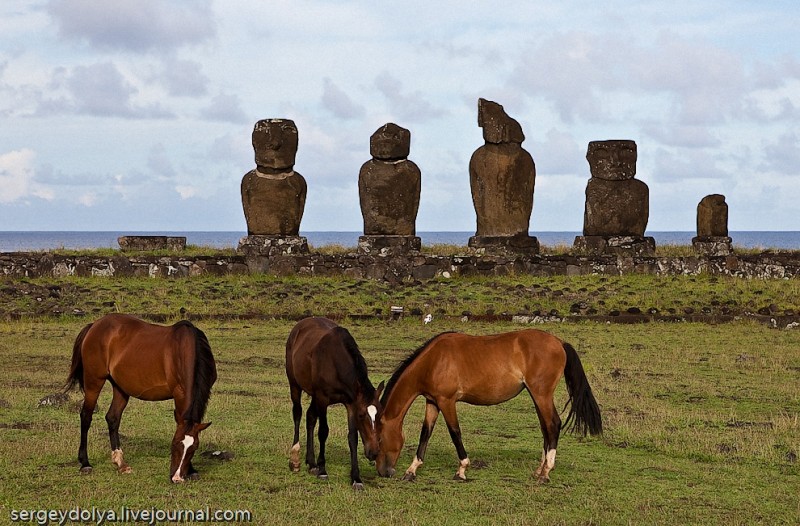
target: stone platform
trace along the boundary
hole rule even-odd
[[[359,254],[366,255],[389,256],[401,256],[419,252],[421,248],[421,238],[416,236],[390,235],[365,235],[359,237],[357,250]]]
[[[641,236],[576,236],[573,247],[577,250],[588,255],[644,256],[655,256],[655,241],[653,237]]]

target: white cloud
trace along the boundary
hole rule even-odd
[[[363,105],[357,104],[327,76],[323,81],[322,106],[329,111],[335,116],[342,119],[353,119],[362,118],[365,113],[365,109]]]
[[[190,199],[198,194],[198,189],[192,186],[186,185],[175,185],[175,190],[180,196],[182,200]]]
[[[36,155],[34,151],[28,148],[24,149],[11,151],[0,155],[0,203],[10,203],[30,197],[35,197],[51,201],[54,197],[54,192],[49,188],[40,184],[35,180],[34,163]]]
[[[82,194],[78,198],[78,203],[86,207],[91,207],[95,205],[98,200],[98,196],[96,192],[87,192]]]
[[[375,79],[374,83],[376,88],[385,98],[390,106],[390,110],[400,121],[419,122],[429,121],[445,115],[446,111],[433,105],[427,101],[423,93],[419,91],[408,93],[403,93],[403,82],[387,71],[383,71]]]
[[[247,116],[243,110],[241,104],[241,100],[239,96],[235,94],[220,93],[213,97],[208,106],[201,110],[200,115],[202,118],[214,121],[230,122],[236,124],[242,123],[248,121]]]
[[[52,0],[47,6],[47,11],[57,23],[59,33],[64,39],[88,42],[92,47],[105,50],[124,50],[138,52],[169,50],[205,42],[216,36],[216,25],[209,0],[196,0],[180,2],[163,2],[159,0],[117,0],[110,2],[103,0]]]

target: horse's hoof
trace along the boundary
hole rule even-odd
[[[461,475],[458,473],[457,472],[453,478],[453,480],[461,482],[465,482],[467,481],[466,477]]]
[[[321,473],[316,475],[318,479],[323,480],[327,480],[328,478],[328,477],[327,473]]]
[[[186,478],[187,480],[196,481],[200,479],[200,475],[198,472],[195,472],[188,474]]]
[[[133,471],[131,467],[127,465],[126,465],[118,468],[118,472],[121,474],[128,474],[133,472],[131,471]]]
[[[363,483],[359,482],[354,482],[352,486],[353,490],[358,491],[362,491],[364,490],[364,486]]]
[[[84,466],[80,468],[80,474],[85,475],[91,474],[93,469],[92,466]]]
[[[540,484],[546,484],[550,482],[550,480],[549,476],[539,476],[537,482]]]
[[[402,480],[406,481],[413,482],[417,479],[415,474],[410,472],[406,472],[402,478]]]
[[[295,472],[299,472],[301,467],[299,462],[294,462],[290,460],[289,465],[290,471]]]

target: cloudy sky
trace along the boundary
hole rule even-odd
[[[291,118],[298,126],[300,143],[295,169],[307,179],[308,197],[301,231],[362,230],[357,188],[359,167],[369,159],[369,135],[388,121],[412,130],[411,158],[422,170],[422,194],[417,224],[418,231],[474,231],[476,222],[469,189],[468,162],[473,151],[483,143],[476,112],[479,96],[498,102],[521,124],[537,169],[532,231],[577,231],[582,229],[585,186],[590,174],[585,158],[588,140],[634,139],[640,152],[636,176],[650,186],[649,231],[694,230],[696,205],[706,194],[723,193],[728,199],[731,230],[800,230],[800,5],[794,0],[743,2],[681,0],[665,1],[549,2],[408,1],[404,2],[212,0],[2,0],[0,16],[0,230],[246,230],[238,185],[254,164],[250,135],[254,122],[263,118]]]

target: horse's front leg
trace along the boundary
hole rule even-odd
[[[317,424],[318,416],[318,411],[314,400],[313,398],[306,413],[306,429],[307,439],[306,456],[305,460],[309,473],[319,477],[320,475],[319,467],[315,458],[314,443],[314,431]],[[320,428],[320,435],[322,435],[322,431]]]
[[[423,463],[429,440],[431,436],[437,419],[439,414],[439,409],[433,401],[426,400],[426,406],[425,415],[421,430],[418,448],[414,460],[403,476],[403,480],[412,481],[416,480],[416,471]]]
[[[358,461],[358,432],[355,411],[351,405],[347,405],[348,421],[348,443],[350,452],[351,468],[350,476],[353,489],[359,491],[364,489],[363,483],[360,477],[360,473]]]
[[[129,396],[118,388],[117,386],[113,384],[113,397],[111,405],[105,417],[108,425],[111,450],[111,460],[117,467],[119,473],[130,473],[132,470],[129,465],[125,462],[119,439],[119,428],[122,414],[129,400]]]
[[[454,480],[462,481],[466,481],[466,477],[465,472],[470,463],[469,459],[462,442],[461,433],[455,406],[455,401],[448,399],[437,403],[442,413],[448,428],[452,440],[455,446],[459,460],[459,467],[454,477]]]
[[[319,448],[319,454],[317,459],[316,476],[321,479],[327,479],[325,452],[326,448],[326,444],[329,434],[329,428],[327,418],[327,407],[322,407],[318,409],[319,426],[318,430]]]

